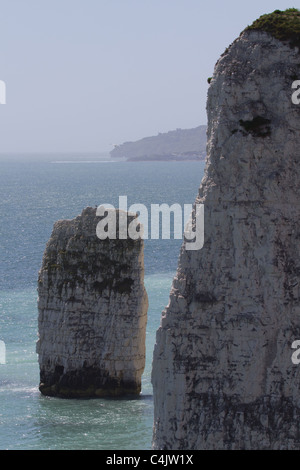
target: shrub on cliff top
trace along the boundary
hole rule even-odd
[[[296,46],[300,48],[300,11],[295,8],[290,8],[284,11],[276,10],[272,13],[263,15],[261,17],[254,21],[252,25],[248,26],[245,30],[255,30],[264,31],[270,33],[274,37],[282,41],[287,41],[292,48]]]

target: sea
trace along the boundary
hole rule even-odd
[[[6,351],[0,362],[0,450],[150,450],[152,443],[153,421],[153,392],[151,382],[151,374],[153,350],[162,312],[168,303],[172,280],[175,275],[182,239],[151,239],[151,233],[145,241],[144,253],[145,269],[145,284],[149,299],[149,306],[146,339],[146,365],[142,380],[142,394],[135,399],[66,399],[43,397],[39,391],[39,371],[36,344],[38,336],[37,279],[45,246],[51,234],[54,222],[60,219],[73,219],[86,207],[110,204],[118,208],[119,196],[127,196],[128,205],[139,203],[150,209],[151,204],[193,204],[204,172],[204,162],[189,161],[181,162],[131,162],[110,160],[109,154],[104,152],[97,154],[20,154],[0,155],[0,345],[5,345]]]

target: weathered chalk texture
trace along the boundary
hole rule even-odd
[[[65,397],[87,397],[116,396],[141,393],[141,378],[145,364],[145,341],[148,301],[144,285],[143,240],[99,239],[96,234],[96,227],[100,220],[96,215],[96,209],[86,208],[81,215],[72,220],[63,220],[55,223],[51,237],[46,247],[38,280],[39,339],[37,345],[40,370],[40,391],[45,395]],[[128,217],[128,224],[134,218]]]
[[[292,103],[292,81],[300,77],[300,55],[298,47],[277,39],[265,31],[245,30],[217,62],[208,93],[207,109],[208,123],[207,164],[196,201],[205,207],[205,245],[200,251],[188,251],[182,246],[178,268],[171,291],[169,303],[162,315],[154,352],[152,380],[154,391],[154,426],[153,449],[300,449],[300,367],[292,363],[292,342],[300,337],[300,107]]]

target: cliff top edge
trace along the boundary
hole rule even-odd
[[[264,31],[270,34],[277,39],[289,43],[290,47],[298,47],[300,50],[300,11],[295,8],[290,8],[283,11],[277,10],[269,14],[265,14],[261,16],[252,23],[252,25],[246,27],[243,32],[252,30],[259,31]]]

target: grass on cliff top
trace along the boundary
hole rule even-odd
[[[276,10],[272,13],[263,15],[253,22],[253,24],[247,27],[245,30],[255,30],[264,31],[270,33],[274,37],[279,40],[288,42],[292,48],[296,46],[300,48],[300,11],[295,8],[290,8],[284,11]]]

